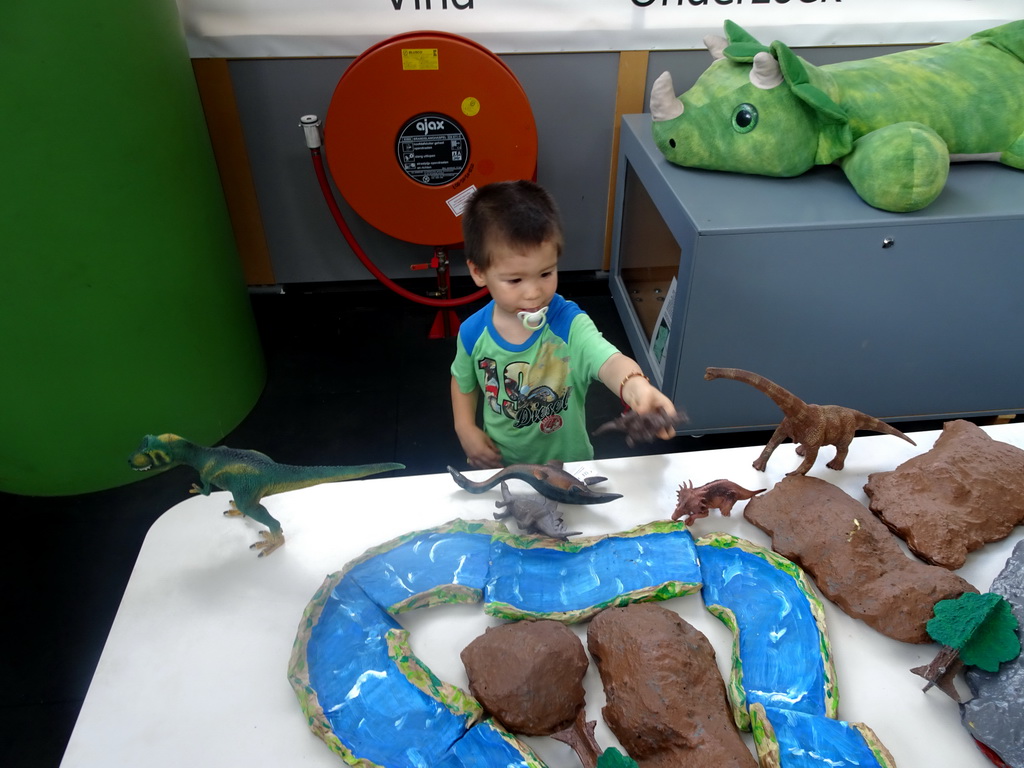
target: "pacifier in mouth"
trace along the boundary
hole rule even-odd
[[[548,310],[548,305],[535,311],[518,311],[517,316],[526,330],[535,331],[543,327],[546,321],[546,314]]]

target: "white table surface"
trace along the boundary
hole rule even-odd
[[[309,730],[287,677],[287,664],[302,611],[326,576],[369,548],[406,532],[435,526],[454,518],[491,518],[498,489],[474,496],[458,488],[447,474],[392,478],[379,477],[317,487],[266,498],[264,503],[285,529],[287,544],[263,560],[248,549],[261,527],[249,521],[221,516],[231,497],[225,492],[187,499],[160,516],[147,535],[63,759],[62,768],[222,766],[310,766],[336,768],[344,764]],[[961,724],[957,704],[935,688],[922,694],[923,680],[908,670],[932,660],[939,646],[906,644],[887,638],[823,600],[837,670],[840,719],[865,723],[874,730],[901,768],[942,765],[966,768],[990,766]],[[696,486],[723,476],[749,489],[771,487],[800,462],[789,442],[776,450],[764,474],[750,468],[762,446],[594,461],[585,465],[610,479],[602,487],[625,496],[604,506],[560,506],[567,527],[589,535],[621,531],[672,514],[677,486],[691,479]],[[468,687],[458,652],[496,620],[483,615],[481,605],[456,605],[416,611],[398,617],[411,634],[413,650],[441,679]],[[914,433],[917,447],[888,435],[856,438],[843,471],[826,469],[832,448],[825,448],[810,474],[836,484],[866,506],[863,485],[871,472],[889,470],[932,446],[939,432]],[[987,591],[1024,530],[1018,526],[1007,539],[972,553],[959,573],[981,591]],[[731,638],[725,626],[704,610],[699,594],[664,602],[709,637],[727,676]],[[768,537],[742,518],[743,501],[728,519],[715,512],[691,526],[694,537],[720,530],[768,546]],[[604,698],[595,664],[587,674],[587,717],[598,721],[597,738],[602,748],[618,744],[600,717]],[[544,738],[528,740],[551,768],[577,768],[580,762],[566,745]],[[992,437],[1024,448],[1024,423],[985,428]],[[489,478],[491,471],[469,472],[473,479]],[[513,492],[531,491],[516,480]],[[586,625],[574,628],[585,639]]]

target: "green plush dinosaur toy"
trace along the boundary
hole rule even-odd
[[[709,35],[704,41],[715,60],[688,91],[677,98],[668,71],[654,82],[650,102],[655,144],[670,162],[683,166],[782,177],[798,176],[815,165],[838,163],[862,200],[879,209],[897,212],[918,210],[932,203],[945,186],[950,160],[988,160],[1024,170],[1024,21],[1013,22],[974,34],[964,40],[856,61],[814,67],[778,40],[766,47],[732,21],[724,23],[728,39]]]
[[[308,487],[322,483],[344,481],[382,472],[404,469],[401,463],[383,463],[349,466],[302,466],[279,464],[261,452],[224,447],[203,447],[174,434],[146,435],[136,452],[129,459],[130,466],[138,472],[184,464],[199,472],[200,484],[193,484],[190,492],[208,495],[213,487],[232,493],[231,509],[224,513],[231,516],[246,516],[267,527],[269,531],[260,531],[261,540],[249,548],[259,550],[259,558],[268,555],[285,543],[281,525],[260,502],[264,496]]]

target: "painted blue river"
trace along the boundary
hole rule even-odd
[[[893,760],[868,727],[837,720],[838,695],[822,606],[803,573],[795,564],[768,550],[727,534],[710,534],[697,541],[703,582],[702,595],[706,607],[728,625],[734,633],[733,673],[728,688],[739,722],[750,716],[757,748],[773,752],[781,768],[894,768]]]
[[[543,768],[543,763],[528,747],[488,718],[470,695],[437,679],[409,650],[407,634],[394,617],[404,611],[449,602],[483,602],[485,612],[505,618],[553,618],[568,623],[585,620],[608,606],[687,595],[703,588],[705,601],[732,615],[740,628],[735,663],[743,675],[730,682],[731,695],[747,698],[744,710],[755,704],[755,737],[772,738],[784,768],[811,766],[886,766],[878,762],[805,762],[801,756],[822,737],[849,757],[854,747],[835,737],[835,698],[827,640],[804,591],[777,565],[720,539],[696,545],[683,523],[662,521],[614,535],[562,542],[512,535],[495,522],[457,520],[438,528],[414,533],[375,548],[327,579],[305,611],[288,674],[314,731],[349,764],[393,768],[456,768],[467,766]]]

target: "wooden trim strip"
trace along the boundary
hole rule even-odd
[[[194,58],[192,63],[231,222],[247,285],[270,285],[276,282],[248,158],[242,126],[226,59]]]
[[[610,172],[602,268],[606,270],[610,269],[612,236],[617,175],[621,117],[626,114],[643,113],[645,96],[649,51],[622,51],[619,55],[619,66],[612,139]]]

